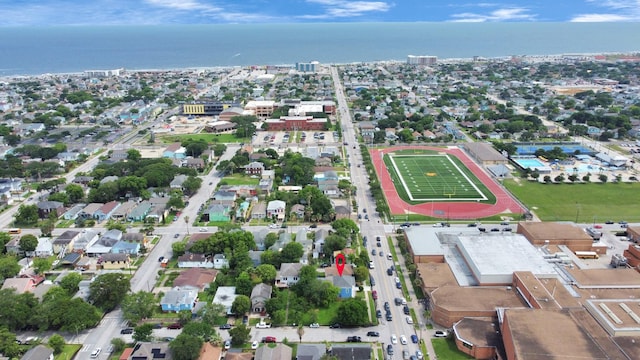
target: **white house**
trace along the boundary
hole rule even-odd
[[[178,258],[178,268],[214,268],[214,263],[210,261],[205,255],[201,254],[186,253]]]
[[[50,238],[46,237],[41,237],[43,238],[38,238],[38,243],[35,250],[31,255],[27,252],[27,256],[43,257],[48,257],[53,255],[54,254],[53,249],[53,243]]]
[[[299,274],[300,270],[304,265],[300,263],[282,263],[280,269],[277,274],[276,281],[276,286],[281,287],[288,287],[295,284],[299,281]]]
[[[215,254],[213,258],[213,267],[216,269],[222,269],[229,266],[228,260],[226,258],[224,254]]]
[[[284,220],[285,216],[286,204],[284,201],[278,200],[273,200],[268,203],[266,211],[267,218],[271,219],[275,217],[278,220]]]
[[[228,315],[232,314],[231,310],[233,302],[237,296],[235,293],[236,288],[232,286],[221,286],[217,288],[212,304],[219,304],[223,305]]]

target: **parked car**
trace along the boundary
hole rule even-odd
[[[223,330],[227,330],[231,329],[231,325],[229,324],[222,324],[224,325],[220,325],[219,329]]]
[[[379,310],[376,310],[376,317],[378,318],[382,318],[382,314],[381,310],[377,309]]]
[[[90,355],[91,358],[97,358],[101,352],[101,348],[99,347],[95,349],[94,350]]]
[[[251,345],[252,350],[253,349],[257,349],[259,345],[258,341],[253,341]]]
[[[271,328],[271,324],[268,324],[264,322],[258,322],[260,323],[256,324],[256,328],[258,329],[262,329]]]
[[[419,349],[418,351],[417,349],[416,354],[417,359],[421,360],[422,358],[423,360],[423,355],[421,351]]]
[[[317,323],[313,323],[308,326],[311,328],[318,328],[321,326]]]
[[[379,337],[380,336],[379,332],[375,331],[369,331],[368,333],[367,331],[367,336],[375,337]]]
[[[406,319],[407,324],[413,324],[413,319],[409,316],[407,316]]]
[[[446,331],[438,330],[436,332],[435,330],[434,337],[447,337],[448,335],[448,333]]]
[[[389,302],[385,302],[383,306],[386,311],[390,311],[390,306]]]
[[[272,336],[265,336],[267,337],[263,337],[262,340],[263,343],[274,343],[276,342],[276,338]]]
[[[407,339],[405,335],[401,335],[400,340],[401,344],[403,345],[407,345],[408,343]]]
[[[178,238],[180,235],[181,234],[177,233],[174,235],[174,238]]]
[[[169,329],[180,329],[184,326],[180,323],[173,323],[169,325],[166,327]]]
[[[335,323],[329,326],[331,327],[329,328],[333,329],[337,328],[341,328],[341,324],[337,323]]]
[[[397,338],[395,334],[392,334],[391,337],[391,343],[393,344],[397,344]]]
[[[417,344],[419,341],[418,336],[415,334],[413,334],[409,337],[411,337],[412,343]]]
[[[347,342],[361,342],[361,337],[359,336],[350,336],[347,338]]]
[[[409,356],[410,356],[409,352],[407,350],[403,350],[402,352],[402,356],[403,360],[409,360]]]
[[[373,256],[377,255],[377,253],[376,249],[372,249],[372,253],[371,251],[372,255],[375,255]]]
[[[382,247],[382,246],[381,242],[377,242],[376,246],[378,247]]]
[[[224,344],[224,349],[226,350],[230,349],[231,345],[231,341],[230,340],[226,340]]]
[[[409,315],[410,314],[410,310],[408,306],[406,305],[405,304],[403,308],[403,312],[405,315]]]
[[[394,352],[393,347],[390,343],[387,347],[387,354],[389,355],[393,355]]]
[[[158,262],[162,262],[164,260],[164,256],[160,256],[158,259]]]
[[[121,334],[132,334],[134,331],[134,329],[132,328],[125,328],[120,331]]]
[[[372,291],[372,297],[375,301],[376,300],[378,299],[378,295],[376,290]]]

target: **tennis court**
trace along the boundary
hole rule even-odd
[[[392,177],[394,184],[400,195],[406,195],[407,199],[412,202],[437,201],[487,201],[488,189],[455,157],[442,153],[430,155],[411,155],[388,153],[385,157],[385,163]]]

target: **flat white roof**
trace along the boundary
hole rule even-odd
[[[529,271],[539,277],[547,278],[558,277],[554,267],[544,259],[542,252],[537,249],[522,235],[510,233],[491,233],[478,233],[471,235],[461,235],[457,237],[456,244],[458,249],[475,277],[480,283],[490,284],[511,283],[514,271]]]

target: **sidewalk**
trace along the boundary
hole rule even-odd
[[[425,359],[437,359],[437,357],[431,341],[431,337],[433,333],[433,330],[427,329],[426,324],[430,323],[430,319],[424,318],[424,306],[418,300],[413,287],[412,283],[405,265],[406,263],[405,259],[395,241],[395,239],[392,235],[394,248],[398,260],[396,266],[401,266],[403,270],[402,274],[405,284],[407,284],[407,290],[411,300],[407,301],[410,308],[413,308],[416,314],[418,322],[418,327],[416,335],[424,342],[427,352],[425,355]]]

